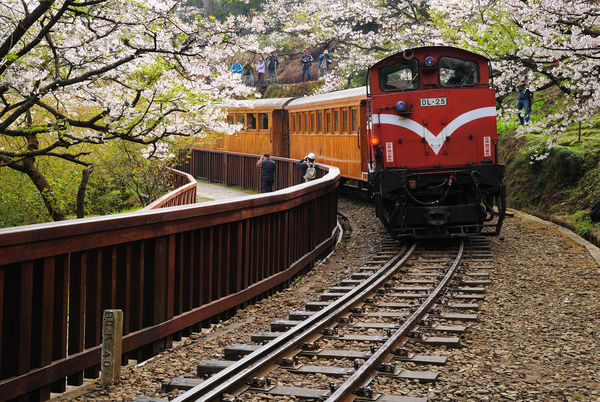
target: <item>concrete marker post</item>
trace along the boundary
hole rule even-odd
[[[122,346],[123,318],[123,314],[122,310],[104,310],[103,314],[102,333],[101,372],[100,386],[106,387],[120,381]]]

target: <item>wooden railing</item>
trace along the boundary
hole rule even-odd
[[[171,174],[170,181],[170,186],[174,189],[142,209],[144,210],[149,210],[182,205],[194,204],[196,200],[197,182],[192,175],[173,168],[168,168]]]
[[[208,150],[195,148],[192,152],[191,157],[186,159],[182,163],[182,169],[197,178],[226,185],[233,185],[248,189],[260,191],[260,172],[256,165],[259,155],[252,155],[229,152]],[[273,186],[274,190],[286,188],[303,182],[300,171],[293,160],[283,158],[271,157],[276,163],[275,181]],[[317,168],[317,178],[323,177],[327,170]]]
[[[243,304],[291,280],[334,246],[336,227],[338,168],[322,168],[322,178],[298,186],[283,188],[284,183],[291,185],[299,183],[294,161],[278,160],[277,185],[279,191],[265,195],[252,195],[227,202],[199,204],[124,214],[4,229],[0,231],[0,399],[8,399],[24,395],[30,400],[47,400],[51,391],[62,392],[66,384],[81,385],[84,378],[98,377],[100,357],[101,317],[103,309],[122,309],[124,313],[123,362],[129,359],[144,360],[171,346],[172,341],[198,330],[212,318]],[[195,150],[181,169],[196,176],[213,179],[221,177],[221,182],[257,186],[256,157]],[[224,172],[218,173],[219,164],[228,168]]]

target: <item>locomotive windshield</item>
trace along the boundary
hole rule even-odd
[[[419,86],[418,71],[418,62],[415,58],[410,60],[403,60],[381,68],[379,75],[380,88],[383,90],[394,90],[392,91],[400,90],[415,89]]]
[[[444,56],[439,58],[439,75],[440,85],[443,87],[456,87],[473,86],[479,82],[480,73],[479,70],[479,65],[473,61]]]

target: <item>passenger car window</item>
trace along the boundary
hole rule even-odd
[[[259,113],[259,117],[260,127],[258,127],[262,130],[266,130],[269,128],[268,119],[268,114],[266,113]]]
[[[418,62],[415,58],[410,60],[403,60],[398,62],[381,68],[379,74],[379,78],[380,88],[383,90],[400,90],[415,89],[419,86],[418,67]]]
[[[242,115],[237,115],[237,120],[238,124],[242,125],[243,128],[241,129],[245,129],[245,115],[241,114]]]
[[[358,127],[357,116],[357,110],[356,108],[352,108],[351,112],[352,126],[352,132],[357,132]]]
[[[318,111],[317,114],[317,131],[318,133],[322,133],[323,132],[322,127],[323,112],[322,111]]]
[[[249,114],[251,113],[247,114],[248,122],[247,128],[250,129],[256,129],[257,127],[257,115],[255,114]]]
[[[467,60],[444,56],[439,58],[439,75],[440,85],[443,87],[458,87],[473,86],[479,82],[480,73],[479,66],[475,61]]]

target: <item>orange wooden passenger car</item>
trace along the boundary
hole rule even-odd
[[[367,182],[368,142],[366,125],[367,119],[366,101],[367,96],[366,87],[361,87],[318,95],[295,98],[277,98],[241,101],[234,105],[227,106],[229,124],[241,124],[244,128],[236,134],[230,135],[222,134],[217,142],[217,149],[235,152],[261,154],[268,152],[272,155],[300,159],[311,152],[315,154],[317,162],[338,167],[343,178]]]

